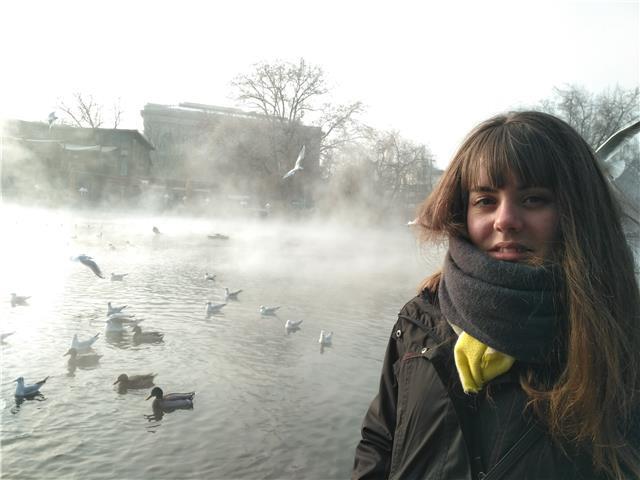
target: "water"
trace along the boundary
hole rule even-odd
[[[2,213],[1,263],[0,332],[15,331],[1,346],[2,478],[100,479],[105,478],[325,479],[348,478],[363,415],[376,390],[385,345],[399,308],[414,295],[417,282],[440,263],[442,251],[420,252],[410,231],[402,225],[384,231],[322,223],[283,224],[273,220],[202,220],[100,216],[4,207]],[[149,390],[130,390],[123,395],[112,385],[118,375],[157,372],[156,383],[167,392],[196,390],[193,410],[178,410],[153,419]],[[141,328],[165,332],[165,343],[134,345],[128,332],[120,340],[104,336],[106,302],[129,305],[128,311],[143,320]],[[84,338],[102,332],[94,347],[103,357],[95,368],[68,369],[66,353],[74,333]],[[44,399],[15,404],[13,379],[21,375],[30,383],[50,376],[43,388]],[[93,256],[108,278],[110,273],[130,273],[124,282],[101,280],[70,256],[83,253]],[[223,287],[243,290],[238,301],[229,301],[220,315],[205,318],[205,301],[222,301]],[[321,351],[317,341],[321,329],[334,331],[333,346]],[[32,296],[27,307],[10,307],[10,292]],[[260,317],[259,305],[283,305],[276,317]],[[285,319],[304,319],[300,330],[287,336],[284,328]],[[207,239],[215,231],[231,235],[228,241]],[[205,281],[204,272],[216,273],[216,282]],[[164,234],[156,236],[150,231],[155,224]]]

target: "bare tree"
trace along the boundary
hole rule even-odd
[[[543,100],[539,105],[542,110],[562,118],[576,129],[594,149],[601,145],[607,138],[640,115],[639,101],[640,97],[640,88],[625,90],[618,86],[612,89],[608,89],[598,94],[594,94],[579,86],[573,85],[568,85],[563,88],[555,87],[551,98]]]
[[[97,102],[91,94],[84,94],[80,92],[74,92],[69,100],[59,99],[57,108],[63,112],[62,123],[68,123],[77,127],[88,128],[101,128],[104,124],[104,107],[101,103]],[[120,123],[123,112],[120,103],[120,98],[113,103],[111,115],[113,128],[117,128]]]

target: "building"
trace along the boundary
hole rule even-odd
[[[53,124],[50,128],[47,123],[9,120],[2,125],[1,138],[1,181],[4,198],[40,197],[46,200],[63,202],[78,196],[94,202],[113,199],[121,200],[136,197],[140,192],[140,186],[148,184],[151,171],[151,153],[155,147],[137,130],[94,128],[82,128]]]
[[[310,203],[314,184],[320,179],[319,158],[322,133],[320,127],[311,127],[237,109],[191,103],[183,103],[173,106],[148,103],[141,112],[144,122],[144,134],[157,148],[152,154],[153,172],[156,182],[162,181],[171,189],[184,191],[185,196],[204,195],[224,196],[237,195],[249,196],[254,203],[259,204],[281,200],[294,205],[306,205]],[[283,175],[293,167],[303,145],[306,151],[303,164],[303,173],[282,181]]]

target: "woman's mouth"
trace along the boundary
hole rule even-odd
[[[494,258],[505,261],[520,261],[526,259],[530,254],[531,250],[520,244],[514,243],[502,243],[495,246],[488,251],[488,254]]]

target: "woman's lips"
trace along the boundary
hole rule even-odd
[[[522,245],[513,243],[502,243],[497,245],[488,251],[488,254],[494,258],[506,261],[518,261],[526,259],[531,251]]]

